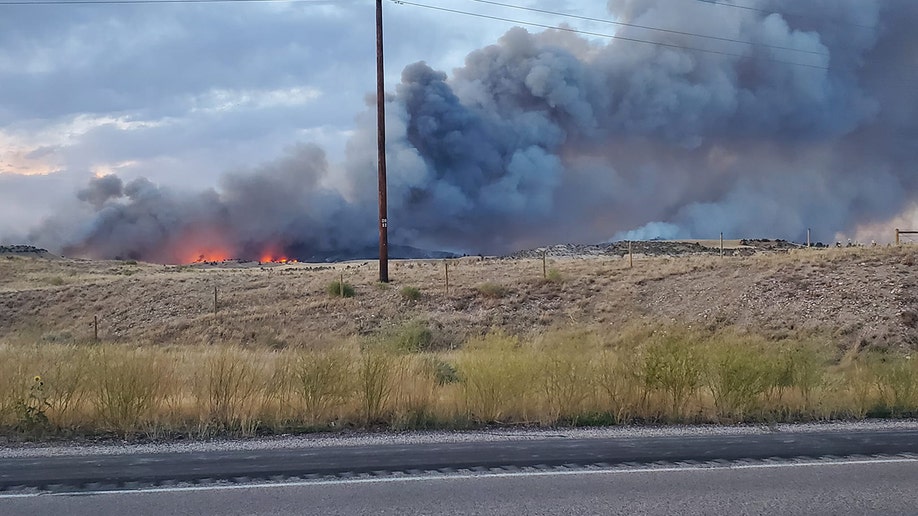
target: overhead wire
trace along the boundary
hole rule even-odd
[[[472,2],[537,13],[563,17],[624,27],[634,28],[671,34],[701,38],[726,42],[750,45],[756,45],[769,48],[818,55],[827,55],[825,52],[754,42],[732,38],[724,37],[650,26],[595,17],[585,16],[531,7],[510,4],[489,0],[467,0]]]
[[[579,29],[562,25],[553,25],[473,12],[414,2],[407,0],[389,0],[398,5],[404,5],[457,14],[504,22],[513,24],[531,26],[603,38],[651,45],[725,56],[742,58],[748,55],[733,52],[695,47],[679,44],[656,41]],[[791,61],[785,61],[764,56],[760,59],[781,64],[803,67],[820,70],[829,70],[827,66]]]
[[[747,55],[729,51],[698,47],[580,29],[564,25],[553,25],[455,9],[404,0],[389,0],[394,3],[444,12],[515,24],[542,28],[623,41],[732,57],[745,57]],[[141,5],[164,4],[222,4],[245,3],[291,3],[326,4],[352,2],[357,0],[0,0],[0,6],[30,6],[95,5]],[[589,21],[682,35],[741,44],[754,45],[750,42],[736,39],[640,25],[535,8],[503,3],[492,0],[468,0],[474,2],[508,8]],[[776,63],[822,70],[829,70],[827,66],[777,59],[765,56],[761,58]],[[763,47],[823,56],[828,54],[814,51],[763,44]],[[710,4],[761,10],[738,4],[729,4],[712,0],[696,0]]]
[[[780,12],[747,5],[730,2],[726,2],[719,0],[692,0],[711,5],[757,12],[765,14],[780,14],[781,16],[805,19],[816,19],[825,20],[825,17],[821,17],[784,11]],[[842,22],[834,21],[833,23],[869,29],[874,29],[875,27],[871,25],[862,24],[851,22]]]

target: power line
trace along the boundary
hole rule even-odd
[[[602,23],[625,27],[635,28],[673,34],[714,40],[735,43],[750,45],[756,45],[756,43],[748,41],[725,37],[716,36],[643,25],[594,17],[585,16],[542,9],[508,4],[490,0],[468,0],[468,1],[497,6],[513,9],[565,17],[587,21]],[[806,50],[797,48],[759,43],[758,45],[763,47],[809,54],[820,55],[828,55],[826,52]]]
[[[801,14],[797,14],[790,12],[780,12],[772,10],[760,8],[742,4],[729,3],[718,0],[694,0],[696,1],[714,6],[719,6],[732,8],[768,14],[778,14],[785,17],[789,17],[807,19],[825,19],[825,17]],[[868,25],[850,22],[833,22],[838,24],[870,29],[875,29],[875,26]]]
[[[743,54],[695,47],[609,34],[590,31],[563,26],[557,26],[502,17],[471,12],[401,0],[391,0],[394,4],[418,7],[445,12],[516,24],[568,32],[597,37],[653,45],[663,47],[680,49],[725,56],[742,58],[747,56]],[[829,70],[827,66],[780,60],[767,57],[760,58],[775,63],[821,70]]]

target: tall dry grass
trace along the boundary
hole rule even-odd
[[[632,327],[607,335],[558,331],[527,340],[498,331],[472,338],[455,350],[432,351],[424,347],[398,345],[398,336],[374,341],[351,340],[314,348],[241,348],[233,346],[138,347],[101,344],[85,345],[0,343],[0,426],[6,436],[115,433],[122,435],[161,434],[212,435],[317,430],[351,427],[425,428],[507,424],[550,425],[614,424],[637,422],[711,422],[782,421],[879,416],[903,417],[918,414],[918,360],[890,353],[838,358],[830,341],[776,341],[731,330],[714,332],[677,328]]]

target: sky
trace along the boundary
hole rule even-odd
[[[512,5],[572,14],[566,17],[466,0],[418,0],[424,4],[587,32],[579,34],[390,2],[384,3],[392,233],[397,243],[465,252],[498,252],[567,240],[595,242],[616,238],[756,237],[799,239],[813,226],[819,239],[891,239],[893,225],[916,224],[914,100],[909,100],[916,68],[916,39],[897,27],[915,16],[915,9],[898,0],[735,1],[733,8],[702,0],[619,0],[594,2],[517,0]],[[375,33],[373,1],[363,0],[283,2],[114,5],[0,5],[0,242],[30,242],[70,254],[98,257],[133,256],[161,261],[184,261],[187,251],[154,252],[155,247],[186,247],[191,235],[231,254],[246,254],[268,245],[308,255],[372,243],[374,184]],[[634,25],[666,28],[667,33],[637,29]],[[645,45],[628,39],[654,40],[665,45]]]
[[[196,187],[212,187],[223,172],[255,166],[280,155],[284,149],[304,141],[322,144],[331,159],[341,159],[356,116],[367,108],[367,96],[375,90],[375,7],[371,0],[320,1],[218,4],[0,6],[0,234],[11,234],[50,214],[90,177],[115,172],[127,180],[144,176],[162,183]],[[422,60],[447,70],[460,65],[469,52],[494,41],[513,24],[385,3],[386,85],[390,91],[407,64]],[[519,3],[583,14],[607,14],[603,6],[592,10],[553,1]],[[522,18],[540,23],[558,24],[558,17],[526,13]],[[499,14],[497,10],[465,1],[467,11]]]

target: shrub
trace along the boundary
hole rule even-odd
[[[607,350],[600,355],[598,368],[596,372],[596,381],[600,390],[605,396],[606,404],[603,409],[612,416],[615,423],[625,423],[640,402],[639,369],[632,355],[624,356],[620,353]]]
[[[259,395],[264,386],[261,381],[262,375],[259,363],[252,360],[250,354],[236,348],[224,348],[213,353],[205,359],[202,370],[196,377],[198,382],[196,395],[199,405],[206,409],[202,415],[207,418],[204,425],[215,425],[219,429],[239,429],[245,431],[251,430],[249,425],[253,424],[254,411],[252,405],[252,400]]]
[[[716,344],[708,350],[708,382],[718,415],[723,418],[730,418],[741,421],[760,406],[761,399],[769,387],[772,376],[765,357],[752,342],[742,340],[738,342]]]
[[[563,276],[559,269],[555,268],[552,268],[547,271],[546,277],[545,275],[545,280],[550,283],[562,283],[564,280]]]
[[[352,363],[354,358],[351,354],[341,350],[330,350],[321,352],[307,352],[300,355],[297,359],[294,370],[296,390],[300,396],[307,423],[314,425],[332,418],[332,410],[346,401],[354,391]]]
[[[349,298],[355,296],[355,291],[353,287],[347,283],[339,280],[335,280],[328,285],[326,289],[327,294],[333,297],[340,297]]]
[[[392,391],[391,380],[395,361],[391,355],[379,350],[365,350],[362,354],[358,374],[358,389],[362,406],[364,424],[370,425],[381,422]]]
[[[541,385],[541,390],[544,397],[543,404],[547,409],[547,423],[554,423],[563,418],[574,419],[583,412],[583,408],[592,388],[591,381],[594,375],[588,354],[578,353],[574,350],[566,349],[558,349],[539,353],[539,378]]]
[[[641,367],[641,376],[647,393],[654,390],[662,391],[668,398],[671,404],[671,416],[677,418],[682,417],[689,398],[695,394],[702,383],[703,373],[702,361],[695,344],[691,342],[691,335],[682,335],[677,333],[665,336],[659,341],[650,344],[645,350]]]
[[[478,286],[477,289],[478,293],[483,297],[490,299],[499,299],[505,297],[508,292],[504,286],[493,283],[485,283]]]
[[[459,382],[460,379],[457,368],[450,362],[437,358],[430,358],[430,366],[433,371],[434,377],[438,385],[442,386]]]
[[[418,320],[414,320],[392,330],[388,334],[385,339],[385,343],[389,344],[391,348],[398,352],[407,353],[416,353],[430,350],[433,346],[434,342],[434,335],[426,321]]]
[[[418,301],[422,295],[420,289],[410,286],[404,286],[400,291],[401,298],[407,301],[414,302]]]
[[[94,360],[95,364],[93,381],[92,402],[102,423],[114,430],[127,434],[133,433],[152,418],[164,401],[170,364],[160,357],[141,350],[122,350],[107,348],[98,353]]]
[[[469,415],[475,420],[486,423],[512,420],[523,407],[526,394],[532,386],[532,379],[537,377],[537,364],[534,356],[520,349],[518,338],[499,332],[495,332],[468,342],[457,363],[464,401]]]
[[[902,415],[914,411],[918,402],[918,368],[910,358],[888,356],[881,357],[871,357],[870,362],[872,371],[880,396],[880,401],[892,415]]]

